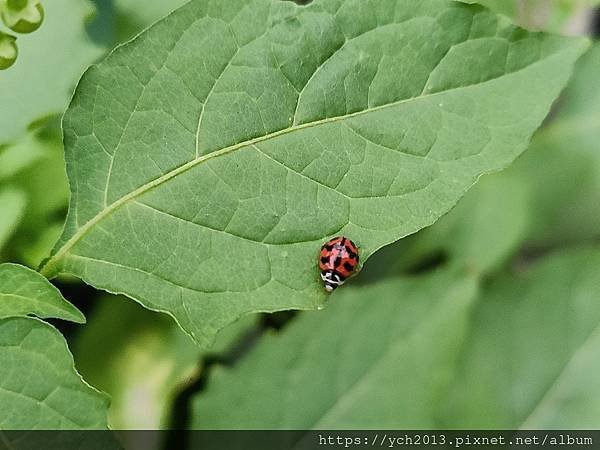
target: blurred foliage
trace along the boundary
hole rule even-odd
[[[170,423],[173,403],[178,392],[196,380],[202,369],[202,352],[182,330],[166,315],[150,311],[126,298],[106,295],[99,299],[91,313],[88,324],[77,333],[72,349],[78,370],[88,382],[111,395],[112,400],[108,423],[115,429],[149,429],[166,428]],[[225,329],[209,353],[223,352],[246,331],[253,328],[256,322],[256,316],[248,316]],[[106,330],[112,330],[108,336]]]
[[[0,160],[3,164],[0,170],[0,186],[8,186],[19,191],[27,203],[27,207],[23,213],[18,228],[14,227],[11,239],[7,242],[1,255],[7,260],[21,262],[35,269],[42,259],[47,256],[62,227],[68,199],[68,183],[66,178],[60,132],[57,121],[52,121],[46,126],[30,132],[14,143],[0,147]]]
[[[147,1],[149,0],[114,0],[114,7],[116,11],[116,38],[118,42],[123,42],[131,38],[135,35],[172,11],[190,0]]]
[[[500,275],[485,288],[471,318],[471,324],[452,383],[439,402],[439,426],[451,428],[556,429],[600,429],[600,384],[595,372],[600,362],[600,276],[600,246],[595,245],[549,255],[521,273]]]
[[[516,164],[510,168],[510,172],[528,183],[531,194],[529,209],[530,223],[527,239],[528,246],[541,247],[564,245],[600,238],[600,142],[598,138],[600,127],[600,43],[596,43],[578,63],[578,68],[557,109],[555,116],[536,136],[530,148]]]
[[[0,105],[10,105],[10,110],[3,108],[0,114],[0,144],[6,144],[19,138],[31,124],[45,117],[62,113],[66,107],[76,83],[86,67],[100,57],[106,50],[93,43],[85,31],[85,24],[94,12],[88,0],[52,0],[45,3],[45,19],[42,27],[34,33],[18,41],[19,56],[13,67],[0,73]]]
[[[203,373],[203,355],[169,318],[114,296],[102,296],[88,312],[88,324],[68,336],[78,369],[91,384],[111,395],[110,423],[116,428],[166,427],[171,423],[175,398],[205,375],[208,381],[195,395],[193,424],[200,427],[280,426],[321,424],[383,426],[384,414],[390,426],[451,426],[597,428],[600,415],[598,371],[599,284],[600,189],[600,43],[579,62],[575,76],[546,125],[537,133],[528,151],[506,172],[485,175],[451,212],[433,226],[377,252],[360,275],[332,297],[330,307],[321,313],[302,313],[280,331],[270,333],[228,369],[219,366]],[[11,105],[0,112],[0,261],[18,261],[34,268],[45,258],[62,229],[68,196],[58,115],[64,111],[74,86],[87,65],[185,1],[95,0],[98,13],[93,22],[90,4],[77,0],[45,1],[45,20],[39,31],[19,42],[20,57],[12,68],[0,74],[0,105]],[[480,0],[485,4],[529,27],[569,33],[593,1]],[[225,353],[249,330],[256,329],[256,318],[248,318],[227,329],[209,354]],[[463,292],[449,289],[454,285],[466,286]],[[71,299],[81,305],[90,299]]]
[[[46,256],[62,229],[68,201],[68,186],[65,173],[61,132],[58,118],[66,107],[72,91],[84,69],[104,53],[106,49],[93,43],[85,30],[86,23],[92,17],[94,10],[87,1],[63,0],[53,0],[46,5],[44,26],[19,44],[20,57],[15,65],[0,75],[0,104],[11,106],[0,113],[0,190],[10,187],[19,191],[27,207],[21,215],[14,213],[10,232],[0,243],[0,260],[9,260],[23,263],[35,269]]]
[[[590,14],[594,7],[600,4],[600,0],[458,0],[471,4],[475,3],[483,5],[510,18],[519,25],[529,29],[549,31],[556,33],[572,35],[581,34],[584,29],[590,25]]]
[[[26,202],[26,197],[22,191],[14,188],[5,186],[0,191],[0,210],[2,213],[0,216],[0,249],[4,245],[10,236],[17,227],[21,220],[25,210]]]
[[[199,350],[183,332],[165,315],[154,313],[123,297],[105,296],[98,300],[86,327],[81,328],[74,341],[72,349],[78,370],[89,383],[110,394],[112,400],[108,422],[116,429],[145,429],[160,428],[168,420],[169,406],[177,389],[193,376],[198,369]]]
[[[113,47],[130,39],[143,30],[172,11],[181,6],[189,0],[167,0],[163,1],[155,0],[92,0],[95,4],[98,12],[94,22],[89,26],[89,31],[96,41],[101,42],[105,45]]]
[[[220,368],[214,371],[207,389],[195,397],[193,404],[193,428],[198,429],[325,429],[428,428],[434,425],[431,419],[435,411],[436,399],[447,387],[457,354],[463,341],[469,311],[476,294],[476,279],[460,270],[447,270],[420,277],[408,278],[390,278],[375,284],[337,291],[334,300],[323,312],[305,312],[278,336],[266,336],[256,346],[251,354],[232,369]]]

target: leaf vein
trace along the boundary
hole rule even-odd
[[[78,229],[73,235],[52,257],[47,260],[40,270],[43,275],[54,275],[53,266],[96,224],[114,210],[131,200],[198,165],[208,160],[222,156],[243,148],[296,131],[326,124],[350,119],[378,111],[399,106],[406,103],[422,100],[480,86],[494,81],[498,78],[493,78],[485,81],[456,87],[443,91],[439,91],[431,94],[403,99],[344,115],[326,118],[278,130],[267,135],[261,136],[229,146],[201,156],[173,169],[161,177],[151,180],[112,203]],[[562,52],[560,51],[545,57],[512,73],[520,72],[551,58],[559,58]]]
[[[174,281],[160,275],[138,268],[115,262],[72,253],[68,256],[71,258],[84,260],[121,268],[128,270],[131,270],[142,273],[158,280],[169,284],[173,286],[193,292],[204,294],[238,293],[247,293],[256,291],[272,281],[272,279],[267,280],[266,282],[251,289],[242,291],[236,291],[224,289],[225,290],[204,290],[182,285]],[[130,294],[124,292],[124,294],[129,296]]]

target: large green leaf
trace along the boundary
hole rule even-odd
[[[84,324],[85,319],[82,313],[63,298],[59,291],[42,276],[38,273],[21,265],[6,263],[0,265],[0,318],[28,315],[32,314],[42,318],[59,318]]]
[[[102,55],[104,50],[91,42],[85,31],[85,22],[94,11],[88,0],[52,0],[44,3],[45,17],[42,26],[36,32],[18,38],[19,56],[14,66],[0,74],[0,105],[3,105],[0,115],[0,143],[5,143],[19,137],[32,122],[51,114],[62,113],[67,104],[76,81],[87,66]]]
[[[321,0],[301,8],[289,2],[265,0],[218,2],[193,0],[85,73],[64,120],[67,167],[73,196],[65,230],[43,274],[72,273],[99,288],[128,295],[150,308],[168,312],[198,341],[206,344],[223,325],[248,312],[320,307],[326,298],[317,273],[316,256],[324,239],[342,233],[360,244],[363,261],[380,247],[427,226],[449,210],[482,173],[503,168],[521,153],[569,76],[573,63],[586,46],[586,42],[528,33],[514,28],[485,9],[450,1],[365,0]]]
[[[455,381],[442,401],[440,426],[444,427],[525,429],[552,428],[568,429],[575,428],[597,429],[600,425],[600,387],[596,370],[600,356],[600,246],[554,255],[519,275],[504,276],[493,282],[476,307],[471,321],[473,326],[466,339]]]
[[[72,357],[64,339],[56,329],[40,320],[32,318],[9,318],[0,320],[0,412],[0,430],[21,429],[29,430],[38,429],[79,429],[106,428],[106,412],[109,405],[106,397],[85,383],[74,369]]]
[[[476,281],[455,270],[448,270],[424,277],[388,280],[364,287],[345,289],[325,311],[320,313],[304,313],[279,335],[265,336],[248,356],[232,369],[215,367],[205,390],[197,395],[192,405],[194,428],[224,429],[307,429],[431,427],[438,397],[448,384],[466,329],[466,322],[476,290]]]

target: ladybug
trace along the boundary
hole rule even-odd
[[[339,286],[343,284],[347,278],[351,276],[355,271],[359,261],[358,250],[354,242],[345,237],[341,236],[332,239],[325,243],[321,248],[319,259],[319,266],[321,273],[321,279],[323,280],[325,289],[330,293]]]

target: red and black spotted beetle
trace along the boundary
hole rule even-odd
[[[346,237],[340,236],[332,239],[325,243],[321,248],[319,259],[319,266],[325,289],[329,292],[331,292],[346,281],[355,271],[359,261],[358,249],[354,243]]]

